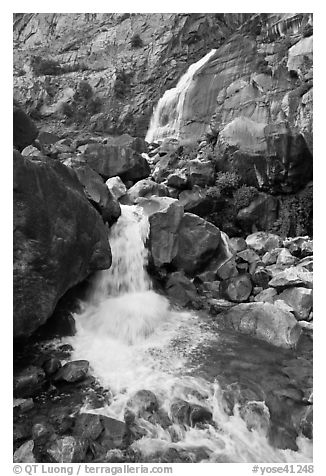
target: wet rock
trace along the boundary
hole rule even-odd
[[[305,320],[307,319],[312,308],[313,302],[313,290],[301,287],[295,287],[293,288],[285,289],[280,295],[279,293],[278,299],[285,301],[288,305],[292,307],[295,315],[298,320]]]
[[[14,380],[13,384],[14,388],[14,397],[30,397],[36,395],[40,392],[43,387],[45,383],[45,372],[41,368],[34,366],[29,366],[14,376]]]
[[[281,310],[275,304],[256,302],[240,304],[232,308],[224,314],[225,323],[229,326],[240,332],[263,340],[273,345],[285,348],[295,348],[301,334],[301,330],[294,316],[289,312]]]
[[[251,293],[252,289],[252,283],[249,274],[241,274],[241,275],[234,277],[228,279],[221,282],[220,287],[220,291],[222,296],[226,299],[233,302],[242,302],[246,301],[249,297]]]
[[[48,377],[54,374],[62,367],[61,362],[58,358],[55,357],[51,357],[45,361],[42,367]]]
[[[33,157],[44,156],[44,154],[38,149],[32,145],[29,145],[22,150],[21,155],[25,157]]]
[[[259,254],[263,254],[267,252],[272,250],[272,249],[280,247],[281,243],[281,238],[277,235],[265,232],[257,232],[247,236],[246,241],[248,247],[254,250]]]
[[[36,138],[38,134],[38,130],[35,125],[31,118],[18,106],[14,104],[13,109],[13,145],[18,151],[22,151],[26,147],[33,143]]]
[[[33,440],[29,440],[21,445],[14,453],[13,458],[13,462],[16,463],[35,463],[36,461],[33,452],[34,447],[34,443]]]
[[[102,446],[107,450],[109,450],[121,447],[123,444],[127,434],[127,426],[124,422],[111,418],[105,416],[101,416],[101,422],[104,429],[103,433],[99,440]]]
[[[31,426],[29,422],[14,422],[13,427],[13,439],[14,443],[18,442],[19,441],[25,440],[31,437],[32,433]]]
[[[313,407],[311,406],[306,409],[306,410],[304,415],[300,423],[300,428],[302,432],[303,435],[307,438],[312,439],[313,437]]]
[[[173,262],[177,268],[182,269],[187,273],[192,274],[201,269],[212,257],[219,246],[221,234],[219,229],[210,223],[195,214],[185,213],[181,220],[178,232],[178,250]]]
[[[106,144],[100,144],[96,143],[87,145],[83,153],[83,157],[91,168],[101,175],[106,179],[116,176],[119,176],[123,181],[130,180],[134,182],[150,176],[150,167],[146,159],[137,151],[129,145],[122,145],[117,142],[116,143]]]
[[[127,424],[131,421],[133,421],[134,417],[143,417],[147,413],[153,413],[157,411],[159,407],[158,402],[156,396],[152,391],[143,389],[136,392],[128,401],[126,405],[125,420]]]
[[[232,237],[234,238],[230,238],[230,246],[234,252],[235,253],[241,252],[247,249],[247,244],[244,238],[240,237]]]
[[[291,267],[279,272],[273,277],[269,283],[269,286],[278,289],[284,289],[284,288],[297,286],[306,287],[311,289],[313,286],[313,273],[307,271],[303,268],[299,267]]]
[[[189,161],[189,180],[192,187],[196,185],[203,187],[214,184],[214,167],[212,162],[208,161],[203,161],[196,159]]]
[[[111,263],[111,254],[107,236],[107,229],[98,213],[86,198],[82,186],[73,170],[55,161],[48,159],[41,159],[36,162],[23,157],[16,152],[14,156],[14,337],[28,337],[53,314],[56,305],[66,291],[85,279],[92,272],[99,269],[107,269]]]
[[[150,227],[149,244],[149,248],[153,262],[156,267],[171,263],[176,256],[178,251],[178,237],[177,233],[183,214],[183,208],[177,200],[166,197],[159,198],[152,198],[147,203],[141,202],[140,204],[142,207],[147,206],[152,207],[152,211],[146,212],[150,214],[149,219]]]
[[[160,455],[155,457],[153,461],[153,462],[166,463],[190,463],[194,462],[190,455],[188,451],[180,449],[181,448],[168,448]]]
[[[38,143],[42,146],[48,146],[54,144],[60,140],[60,137],[57,135],[53,133],[45,131],[40,131],[37,137],[37,139]]]
[[[297,258],[293,256],[292,255],[288,249],[284,248],[283,248],[278,255],[276,263],[280,265],[286,266],[290,266],[294,265],[297,261]]]
[[[56,382],[64,381],[70,383],[74,382],[78,382],[84,379],[88,372],[89,366],[89,362],[85,360],[78,360],[76,361],[68,362],[61,368],[59,370],[55,375],[53,379]]]
[[[273,303],[274,301],[274,299],[277,295],[277,291],[273,288],[269,288],[265,289],[255,296],[255,301],[258,302],[266,302]]]
[[[80,182],[83,185],[86,197],[91,203],[98,210],[102,217],[104,222],[111,225],[118,219],[121,214],[120,205],[116,198],[115,199],[99,174],[98,174],[87,165],[86,166],[76,167],[74,169]]]
[[[29,411],[33,408],[34,408],[34,402],[32,398],[27,398],[29,399],[22,399],[24,400],[20,403],[19,408],[22,413],[25,413]]]
[[[210,423],[212,420],[212,412],[207,409],[199,405],[191,404],[190,413],[190,425],[193,427],[197,425],[197,424],[206,423]]]
[[[123,196],[127,193],[127,189],[125,185],[122,181],[120,177],[116,176],[117,177],[112,177],[106,181],[106,185],[109,190],[113,196],[117,200]]]
[[[180,399],[173,402],[170,408],[171,415],[173,421],[183,425],[192,426],[196,426],[197,424],[210,422],[212,419],[212,413],[207,409],[199,405],[189,403],[185,401]]]
[[[71,430],[74,424],[75,418],[74,414],[78,411],[78,406],[73,407],[69,405],[59,405],[61,406],[56,406],[49,411],[48,415],[49,421],[54,428],[55,428],[55,432],[61,435],[67,433],[67,432],[71,433]]]
[[[269,411],[264,402],[246,402],[240,409],[240,416],[246,423],[248,430],[251,431],[253,430],[262,432],[265,434],[267,434],[269,428],[270,420]]]
[[[172,273],[169,277],[165,287],[168,295],[171,298],[181,306],[185,306],[198,298],[197,290],[194,284],[180,271]]]
[[[282,427],[277,425],[272,422],[270,427],[269,434],[269,440],[272,445],[277,448],[282,449],[290,449],[294,451],[298,451],[298,447],[296,441],[298,434],[294,429]]]
[[[136,203],[138,198],[143,197],[148,198],[153,196],[162,197],[169,197],[170,195],[169,191],[167,186],[163,184],[158,184],[149,178],[147,178],[139,181],[128,190],[127,195],[128,198],[132,204]]]
[[[99,437],[103,430],[101,419],[100,415],[88,413],[81,413],[76,419],[75,424],[73,430],[73,435],[81,439],[86,439],[95,440]]]
[[[49,462],[54,463],[80,463],[85,460],[86,450],[86,445],[83,441],[76,438],[72,436],[64,436],[57,439],[49,444],[46,451],[49,459]]]

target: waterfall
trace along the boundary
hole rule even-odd
[[[197,62],[191,65],[186,72],[180,79],[176,87],[166,91],[155,108],[151,119],[150,124],[145,140],[149,143],[161,141],[165,138],[169,138],[178,139],[180,136],[180,131],[182,123],[185,101],[187,94],[194,85],[194,78],[201,68],[206,64],[216,51],[216,49],[213,49]]]
[[[187,452],[192,461],[219,462],[311,462],[311,443],[303,437],[297,438],[300,451],[280,450],[271,446],[267,437],[266,426],[269,422],[269,413],[264,401],[252,401],[245,417],[241,411],[240,402],[236,403],[232,414],[228,411],[222,388],[216,377],[211,381],[201,369],[210,352],[217,350],[222,346],[221,336],[193,313],[172,309],[167,299],[153,290],[146,268],[147,260],[146,240],[149,234],[149,222],[139,206],[122,206],[122,215],[112,227],[109,236],[113,256],[112,267],[108,270],[99,272],[95,278],[88,297],[75,317],[77,330],[76,335],[68,339],[74,349],[72,359],[87,359],[90,363],[92,373],[112,395],[111,401],[101,408],[94,408],[86,400],[82,411],[104,415],[123,421],[128,400],[139,390],[150,390],[156,395],[161,411],[174,421],[168,428],[158,420],[149,420],[139,417],[138,424],[145,436],[132,443],[132,448],[145,458],[155,458],[169,450]],[[173,405],[181,399],[190,405],[203,407],[212,414],[212,422],[193,426],[173,419]],[[216,369],[217,360],[215,356],[209,365]],[[258,414],[251,412],[250,408],[259,408]]]

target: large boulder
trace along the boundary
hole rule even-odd
[[[224,315],[225,324],[244,334],[252,336],[265,341],[276,346],[286,348],[294,348],[296,345],[301,334],[301,329],[292,313],[281,309],[273,304],[266,302],[255,302],[251,303],[243,303],[235,306],[229,310]]]
[[[121,210],[120,205],[116,198],[112,194],[100,175],[98,174],[87,165],[81,166],[74,169],[80,182],[83,185],[86,196],[90,202],[101,214],[105,223],[112,225],[121,214]]]
[[[202,161],[198,159],[194,159],[189,162],[189,181],[192,186],[197,185],[203,187],[210,185],[213,185],[214,181],[214,164],[210,161]]]
[[[38,130],[34,123],[28,115],[18,106],[14,104],[13,109],[13,144],[15,148],[21,151],[26,147],[33,143],[36,138],[38,134]]]
[[[145,199],[138,203],[144,208],[146,213],[149,215],[150,231],[149,240],[149,248],[153,264],[158,267],[171,263],[176,256],[178,251],[178,237],[177,232],[184,212],[182,206],[178,200],[167,197],[153,197],[150,199]]]
[[[118,140],[109,144],[103,144],[95,143],[87,144],[82,155],[90,167],[106,179],[111,177],[118,176],[125,181],[129,180],[134,182],[147,177],[150,175],[150,167],[146,159],[130,145],[120,144]]]
[[[295,316],[299,320],[308,320],[309,315],[312,309],[313,301],[313,293],[312,289],[308,289],[303,287],[296,287],[285,289],[278,297],[278,299],[282,300],[286,303],[293,308]]]
[[[183,269],[186,273],[193,274],[207,264],[219,247],[221,236],[220,230],[212,224],[202,218],[190,213],[185,213],[182,218],[178,232],[178,250],[174,262],[175,266],[179,269]]]
[[[198,186],[194,186],[191,190],[183,190],[179,195],[179,202],[183,205],[185,212],[192,213],[203,217],[214,211],[215,206],[214,202],[211,198],[207,196],[206,190]]]
[[[127,193],[127,189],[120,177],[116,176],[117,177],[112,177],[106,181],[106,185],[113,196],[113,197],[117,199],[117,200],[123,196]]]
[[[278,216],[278,199],[271,195],[264,193],[259,193],[258,197],[253,200],[248,206],[240,210],[237,215],[237,220],[243,229],[250,232],[254,225],[258,230],[265,230],[270,229],[276,220]]]
[[[58,301],[67,290],[83,280],[93,271],[110,268],[111,263],[111,253],[107,235],[107,230],[100,215],[88,201],[74,171],[55,161],[44,159],[30,161],[14,151],[14,337],[26,337],[30,335],[51,316]]]
[[[249,274],[245,273],[234,277],[232,277],[221,282],[220,286],[220,290],[222,297],[233,302],[245,302],[249,297],[252,291],[252,283]]]
[[[165,287],[168,295],[171,298],[177,303],[182,306],[185,306],[190,303],[194,301],[198,298],[197,291],[195,285],[186,277],[182,271],[178,271],[171,274],[169,277]]]

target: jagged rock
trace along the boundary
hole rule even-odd
[[[255,301],[258,302],[264,302],[273,303],[274,301],[274,299],[277,295],[277,291],[273,288],[269,288],[265,289],[255,296]]]
[[[214,184],[214,164],[210,161],[203,161],[196,159],[189,161],[189,180],[192,187],[196,185],[203,187]]]
[[[284,311],[273,304],[257,302],[239,304],[224,313],[224,319],[227,325],[242,333],[258,338],[278,347],[289,348],[295,348],[301,334],[301,329],[295,318],[290,312]]]
[[[138,198],[144,197],[149,198],[152,196],[165,197],[169,197],[170,195],[169,191],[166,185],[162,184],[158,184],[149,178],[147,178],[139,181],[128,190],[127,194],[128,198],[132,204],[136,203]]]
[[[271,265],[276,263],[277,261],[278,256],[283,249],[284,248],[276,248],[269,251],[267,252],[262,256],[261,261],[267,266]]]
[[[33,426],[32,431],[32,435],[33,439],[38,445],[46,443],[55,432],[54,427],[49,423],[45,421],[40,421],[42,422],[35,423]]]
[[[298,267],[302,267],[306,269],[311,272],[313,272],[313,258],[310,256],[308,256],[299,261],[297,264]]]
[[[22,150],[21,155],[25,157],[35,157],[44,156],[44,154],[38,149],[32,145],[29,145]]]
[[[193,274],[204,266],[210,259],[218,248],[221,235],[220,230],[210,223],[195,214],[185,213],[181,220],[178,230],[178,248],[176,256],[173,261],[176,267],[183,269],[186,273]]]
[[[214,202],[209,198],[205,192],[205,190],[198,186],[194,186],[191,190],[183,190],[179,195],[179,202],[183,205],[185,212],[189,212],[203,217],[207,215],[213,211],[215,207]]]
[[[42,368],[31,365],[26,368],[15,375],[14,376],[14,393],[15,397],[30,397],[36,395],[42,388],[45,382],[45,374]]]
[[[234,252],[235,253],[241,252],[247,249],[247,244],[244,238],[240,237],[232,237],[234,238],[230,238],[230,246]]]
[[[225,280],[221,282],[220,287],[220,291],[223,297],[227,300],[234,302],[242,302],[246,301],[249,297],[251,293],[252,289],[252,283],[249,274],[240,274],[239,276],[233,277]]]
[[[286,266],[290,266],[294,265],[297,261],[297,258],[293,256],[292,255],[288,249],[284,248],[283,248],[278,255],[276,263],[280,265]]]
[[[101,416],[101,422],[104,429],[99,441],[103,447],[107,450],[111,450],[122,446],[127,433],[127,427],[125,423],[119,420],[104,416]]]
[[[313,302],[313,294],[312,289],[309,289],[301,287],[296,287],[292,288],[286,289],[280,294],[279,293],[278,299],[285,301],[288,305],[292,307],[295,315],[298,320],[306,320],[308,317],[312,308]]]
[[[31,161],[14,151],[14,337],[27,337],[51,316],[58,301],[67,290],[83,280],[93,271],[108,268],[111,263],[111,254],[107,236],[107,230],[100,216],[86,198],[82,186],[73,170],[57,162],[45,159]]]
[[[178,237],[177,233],[183,214],[183,208],[177,200],[166,197],[146,199],[138,203],[145,209],[145,213],[149,214],[150,231],[149,240],[149,248],[154,265],[158,267],[171,263],[177,254],[178,250]]]
[[[246,241],[248,247],[254,250],[259,254],[263,254],[267,252],[272,250],[272,249],[280,247],[281,243],[281,238],[277,235],[265,232],[257,232],[247,236]]]
[[[133,148],[128,145],[120,145],[117,141],[116,143],[106,144],[97,144],[99,143],[88,144],[83,153],[83,157],[91,168],[101,175],[106,179],[116,176],[118,176],[124,181],[130,180],[134,182],[150,176],[150,167],[146,159],[138,152]]]
[[[159,406],[158,401],[156,395],[152,391],[143,389],[136,392],[127,402],[125,412],[125,420],[127,424],[133,422],[135,418],[144,418],[147,413],[152,414],[158,411]]]
[[[260,230],[267,230],[271,228],[277,218],[278,204],[278,200],[274,196],[262,193],[260,193],[248,206],[240,210],[237,215],[237,220],[245,231],[251,231],[253,226]]]
[[[76,438],[72,436],[64,436],[57,439],[49,444],[46,451],[49,459],[49,462],[54,463],[80,463],[84,461],[86,452],[86,446],[85,442]]]
[[[77,416],[73,430],[73,434],[79,438],[84,439],[96,440],[99,437],[103,430],[103,427],[101,421],[101,416],[96,414],[87,413],[83,413]]]
[[[275,274],[269,283],[269,286],[279,289],[296,286],[301,286],[313,289],[313,273],[308,271],[304,268],[298,267],[294,267],[288,268]]]
[[[237,253],[237,257],[241,258],[244,261],[248,263],[252,263],[260,261],[260,259],[259,255],[252,250],[251,249],[247,249]]]
[[[297,236],[299,237],[294,237],[286,238],[283,242],[283,246],[289,250],[292,255],[302,258],[313,254],[313,241],[307,236]]]
[[[21,108],[14,104],[13,109],[13,145],[18,151],[22,151],[26,147],[33,143],[36,138],[38,134],[38,130],[34,123],[31,119]]]
[[[86,360],[77,360],[70,362],[66,363],[64,366],[60,368],[53,378],[55,382],[65,381],[66,382],[77,382],[83,380],[86,376],[88,372],[89,366],[89,362]]]
[[[34,447],[34,443],[33,440],[29,440],[21,445],[14,453],[13,458],[13,462],[16,463],[35,463],[36,461],[33,452]]]
[[[197,291],[195,285],[185,276],[183,272],[179,271],[180,272],[175,272],[170,275],[167,282],[165,286],[167,294],[171,298],[180,305],[185,306],[198,298]]]
[[[285,301],[275,298],[273,304],[276,306],[280,309],[286,312],[290,312],[293,314],[294,314],[294,310],[292,306],[288,305]]]
[[[115,176],[117,177],[112,177],[106,181],[106,185],[113,196],[117,200],[123,196],[127,193],[127,189],[125,185],[120,178],[121,177]]]
[[[186,188],[188,181],[188,176],[185,169],[181,169],[183,170],[177,170],[169,175],[167,178],[166,182],[167,186],[172,187],[179,189],[183,189]]]
[[[80,167],[75,167],[74,169],[80,182],[83,186],[87,198],[95,207],[99,212],[103,218],[103,221],[111,225],[118,219],[121,214],[120,205],[116,198],[115,199],[99,174],[98,174],[87,165]]]

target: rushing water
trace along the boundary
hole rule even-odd
[[[208,61],[217,50],[213,49],[210,52],[197,62],[191,65],[186,72],[180,79],[175,88],[166,91],[159,101],[153,113],[148,131],[145,139],[148,143],[161,141],[165,138],[169,138],[178,139],[180,135],[180,130],[184,109],[185,98],[194,84],[194,76]]]
[[[172,427],[167,428],[158,423],[140,420],[145,436],[133,443],[133,448],[141,452],[145,460],[157,458],[169,448],[186,451],[193,461],[220,462],[300,462],[311,461],[312,453],[310,441],[301,436],[297,440],[299,451],[275,449],[268,441],[267,430],[270,423],[269,411],[263,400],[269,387],[261,388],[265,380],[272,388],[275,377],[272,370],[289,358],[288,353],[276,352],[268,346],[255,346],[255,341],[239,340],[222,333],[211,320],[189,312],[182,312],[172,309],[167,299],[153,290],[150,279],[146,271],[147,255],[145,244],[149,231],[148,221],[139,207],[122,205],[122,215],[110,231],[110,241],[113,259],[111,269],[98,273],[88,298],[76,318],[77,334],[70,339],[74,349],[73,358],[89,360],[93,373],[104,387],[109,388],[112,394],[112,402],[107,406],[94,410],[85,403],[84,410],[104,414],[123,421],[127,400],[138,390],[147,389],[155,393],[162,408],[171,416],[173,402],[179,399],[202,406],[211,411],[213,416],[211,424],[198,425],[193,427],[175,422]],[[239,404],[244,381],[252,393],[245,408]],[[228,385],[235,403],[232,413],[226,405],[225,390]]]

